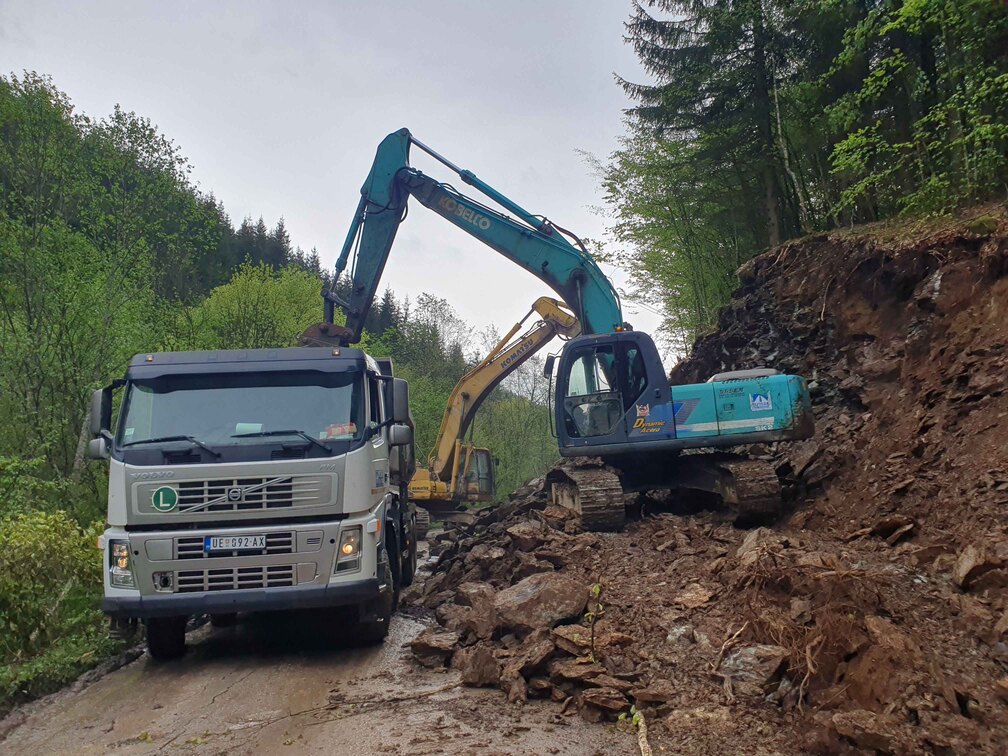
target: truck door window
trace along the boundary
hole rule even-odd
[[[372,376],[369,376],[368,381],[369,385],[370,421],[373,425],[380,425],[383,420],[383,416],[381,398],[382,391],[378,380]]]
[[[566,427],[569,434],[576,437],[586,437],[610,434],[622,417],[623,411],[618,383],[615,379],[615,363],[613,346],[606,345],[598,347],[583,347],[575,354],[568,379],[564,402]]]

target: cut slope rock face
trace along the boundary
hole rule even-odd
[[[772,527],[738,530],[727,512],[702,510],[661,493],[641,498],[643,515],[618,534],[581,533],[573,515],[548,503],[541,478],[465,527],[438,535],[431,549],[440,554],[432,575],[407,596],[438,621],[413,644],[418,660],[457,667],[467,684],[500,686],[513,703],[529,697],[553,698],[565,713],[597,721],[637,708],[645,715],[652,744],[685,753],[755,752],[1001,752],[1008,736],[1008,221],[1004,207],[988,208],[925,231],[885,228],[807,238],[770,251],[740,270],[741,287],[721,314],[718,330],[698,340],[691,356],[672,371],[673,382],[695,382],[721,371],[766,365],[808,377],[818,426],[815,439],[777,447],[747,446],[746,453],[774,461],[787,498],[787,514]]]

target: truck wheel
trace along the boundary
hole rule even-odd
[[[419,505],[416,505],[416,536],[418,540],[424,540],[430,528],[430,515],[428,511]]]
[[[401,574],[401,585],[404,587],[410,586],[413,582],[417,567],[417,546],[416,527],[412,516],[410,519],[411,524],[410,531],[406,536],[409,540],[409,547],[403,558]]]
[[[403,567],[401,553],[399,535],[393,529],[386,529],[386,551],[388,559],[392,583],[392,601],[391,612],[395,612],[398,608],[400,589],[402,582]]]
[[[401,560],[391,559],[389,554],[396,554],[396,536],[394,531],[389,527],[386,531],[384,548],[379,556],[379,560],[385,560],[385,565],[379,563],[379,570],[388,569],[391,585],[389,594],[378,599],[378,605],[374,607],[373,614],[368,611],[368,619],[358,618],[355,636],[358,643],[364,645],[373,645],[381,643],[387,635],[391,618],[398,605],[401,568]],[[364,611],[363,607],[358,611]]]
[[[147,646],[151,657],[157,661],[168,661],[181,657],[185,651],[185,632],[187,617],[177,617],[151,618],[146,621]]]

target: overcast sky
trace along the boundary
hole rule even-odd
[[[17,74],[26,69],[49,74],[80,111],[94,117],[110,113],[116,104],[150,118],[189,157],[197,185],[220,198],[236,226],[244,216],[263,217],[271,228],[282,215],[293,243],[307,250],[315,246],[328,267],[337,256],[378,143],[389,132],[405,126],[427,144],[523,205],[586,237],[602,238],[605,220],[592,211],[601,201],[598,183],[576,149],[606,157],[616,146],[628,101],[612,75],[644,79],[634,55],[622,40],[630,0],[510,0],[490,3],[470,0],[287,2],[52,2],[48,0],[0,0],[0,71]],[[503,332],[527,310],[535,297],[551,292],[538,280],[414,202],[392,250],[383,281],[401,296],[429,292],[447,298],[462,318],[479,328],[494,323]],[[660,318],[625,302],[625,317],[639,329],[653,331]],[[414,149],[413,164],[437,178],[452,179],[442,167]],[[607,269],[619,286],[627,284],[620,272]]]

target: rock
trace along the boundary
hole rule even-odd
[[[790,617],[796,624],[803,625],[809,624],[812,620],[812,604],[809,599],[793,597],[790,603]]]
[[[739,647],[727,653],[715,674],[730,681],[736,693],[744,696],[761,697],[778,681],[789,652],[780,646],[764,644],[758,644],[749,646]]]
[[[584,706],[593,708],[607,715],[615,715],[629,709],[629,703],[625,695],[620,691],[613,688],[600,687],[602,688],[591,688],[582,692],[581,701]]]
[[[588,592],[585,586],[570,578],[555,572],[542,572],[525,578],[516,584],[497,593],[493,601],[499,626],[504,628],[527,629],[548,629],[565,620],[581,616],[587,603]]]
[[[506,552],[500,547],[487,544],[478,544],[471,549],[465,557],[465,564],[475,564],[485,569],[505,558]]]
[[[590,653],[591,647],[591,629],[582,625],[572,624],[561,625],[553,629],[552,635],[557,647],[575,656],[579,656]],[[630,636],[621,632],[609,629],[609,625],[604,621],[598,624],[595,629],[595,647],[597,651],[612,646],[622,646],[631,644],[634,639]]]
[[[555,651],[554,642],[548,637],[544,635],[533,635],[517,650],[505,666],[505,677],[514,674],[526,676],[531,674],[551,658]]]
[[[695,609],[709,602],[717,592],[698,583],[692,583],[677,595],[674,600],[676,603],[689,609]]]
[[[999,679],[995,686],[995,691],[998,697],[1006,704],[1008,704],[1008,676]]]
[[[630,692],[634,687],[632,683],[611,676],[607,674],[601,674],[586,681],[585,684],[590,687],[612,688],[626,694]]]
[[[463,635],[469,633],[474,637],[480,639],[489,639],[493,634],[496,624],[492,606],[487,606],[479,609],[448,603],[440,606],[435,610],[435,615],[440,623],[446,628]]]
[[[673,626],[668,632],[666,638],[666,642],[677,644],[691,644],[696,642],[695,632],[693,626],[688,624]]]
[[[664,681],[658,681],[646,687],[636,689],[631,691],[631,695],[637,704],[661,704],[666,703],[674,699],[676,691],[674,686],[670,682]]]
[[[520,551],[516,554],[517,558],[517,562],[512,571],[513,576],[520,579],[537,573],[554,571],[554,566],[551,562],[538,559],[532,554]]]
[[[490,648],[482,644],[478,644],[474,646],[460,649],[452,657],[452,667],[460,672],[461,680],[464,685],[475,687],[494,686],[498,684],[501,676],[501,666]]]
[[[453,652],[459,640],[459,633],[438,627],[430,627],[421,632],[411,643],[411,649],[416,659],[425,666],[435,668],[444,666]]]
[[[506,533],[519,551],[526,552],[532,551],[540,546],[545,542],[546,538],[542,523],[534,521],[523,521],[506,529]]]
[[[488,583],[484,582],[466,582],[459,585],[456,589],[455,602],[462,606],[477,608],[482,608],[492,606],[493,599],[496,593],[496,589]]]
[[[539,676],[530,677],[527,684],[528,690],[539,696],[547,697],[554,688],[547,678]]]
[[[960,552],[952,571],[952,577],[955,584],[964,590],[968,590],[971,583],[985,573],[1000,566],[1000,562],[996,560],[984,549],[973,544],[970,544]]]
[[[605,673],[605,669],[599,665],[587,661],[571,660],[555,660],[549,666],[551,682],[558,683],[565,681],[583,684],[595,677]]]
[[[528,688],[525,680],[520,674],[506,679],[506,683],[505,689],[507,694],[507,699],[509,703],[526,703],[528,696]],[[502,678],[502,683],[505,682]]]
[[[851,741],[858,747],[885,753],[889,753],[893,751],[896,738],[894,723],[883,715],[861,709],[837,713],[832,716],[831,723],[836,732],[841,736]]]
[[[781,551],[786,548],[788,544],[787,540],[768,528],[760,527],[749,532],[735,554],[739,558],[741,566],[754,566],[766,552]]]

